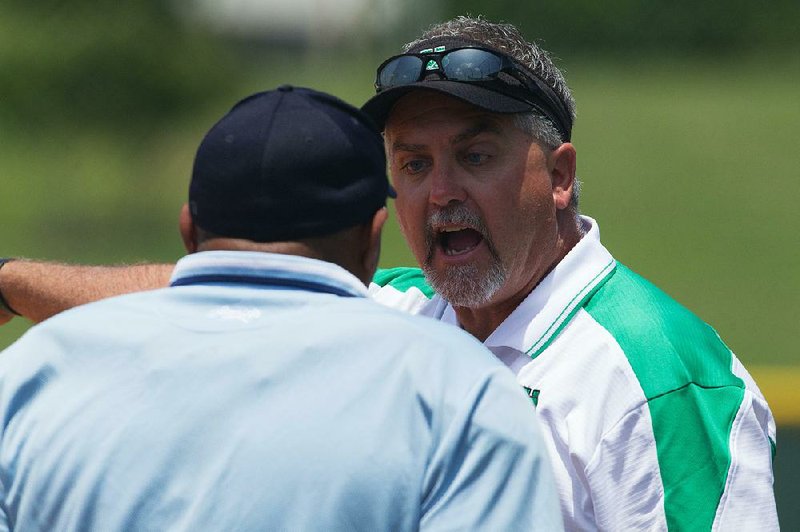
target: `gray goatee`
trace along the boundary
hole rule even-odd
[[[428,253],[422,268],[428,282],[438,294],[454,306],[473,308],[477,308],[485,304],[503,285],[506,279],[507,272],[481,218],[463,205],[455,205],[440,209],[432,214],[427,221],[425,232],[426,245]],[[443,225],[456,225],[469,227],[479,232],[487,244],[491,256],[488,270],[481,272],[477,264],[470,264],[449,267],[442,271],[436,271],[432,266],[433,256],[438,243],[436,228]]]

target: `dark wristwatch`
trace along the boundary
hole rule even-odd
[[[4,310],[18,316],[21,315],[11,307],[5,299],[2,293],[1,286],[0,288],[0,309]],[[13,261],[15,258],[0,258],[0,270],[8,262]]]

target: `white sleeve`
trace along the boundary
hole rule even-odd
[[[586,469],[586,476],[589,487],[597,530],[646,530],[651,531],[668,530],[664,504],[664,491],[649,410],[644,406],[630,412],[603,437]]]
[[[399,290],[391,285],[381,286],[374,283],[369,284],[369,292],[371,299],[385,306],[411,314],[418,314],[423,307],[429,302],[429,298],[419,289],[415,287],[411,287],[405,290]]]
[[[767,437],[770,424],[775,425],[765,401],[760,395],[747,391],[734,421],[730,436],[731,463],[729,468],[724,491],[715,517],[713,529],[722,531],[729,530],[779,530],[779,526],[773,486],[774,482],[772,462],[774,438]]]

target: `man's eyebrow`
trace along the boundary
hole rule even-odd
[[[412,144],[400,142],[396,142],[392,144],[393,151],[419,152],[424,151],[426,145],[418,144]]]
[[[485,120],[478,123],[463,132],[452,137],[451,142],[452,144],[456,144],[472,138],[486,132],[498,134],[502,134],[502,130],[499,125],[494,122],[489,120]]]
[[[471,127],[460,133],[454,136],[450,140],[451,144],[456,144],[472,138],[487,132],[502,135],[502,129],[499,124],[492,120],[482,120]],[[426,149],[426,145],[422,144],[415,144],[400,142],[399,141],[392,144],[392,151],[421,152]]]

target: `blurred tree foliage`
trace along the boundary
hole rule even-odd
[[[155,126],[190,112],[207,99],[229,90],[235,66],[223,47],[209,34],[200,32],[181,23],[166,0],[37,0],[4,0],[0,21],[0,119],[6,125],[13,124],[17,128],[75,122],[129,131],[140,125]]]
[[[511,22],[520,28],[525,35],[544,42],[546,48],[592,53],[597,52],[711,53],[715,54],[773,47],[789,46],[796,49],[800,43],[800,3],[796,0],[611,0],[562,0],[558,2],[520,2],[516,0],[444,0],[447,17],[468,13],[485,15],[489,20]]]

